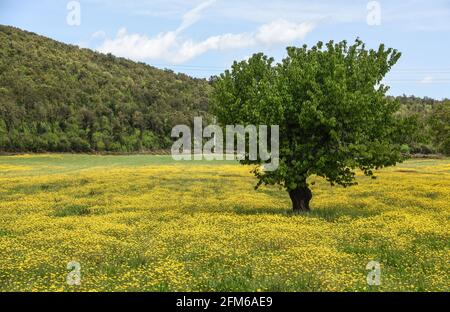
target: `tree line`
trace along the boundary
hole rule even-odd
[[[192,125],[195,116],[202,116],[207,123],[213,118],[208,105],[214,79],[195,79],[183,74],[177,74],[169,70],[161,70],[148,65],[62,43],[12,27],[0,25],[0,152],[130,152],[169,149],[173,141],[169,134],[173,126],[179,124]],[[450,100],[438,101],[433,99],[402,96],[388,99],[400,102],[400,109],[397,114],[398,121],[404,125],[396,136],[397,142],[403,144],[402,148],[405,153],[450,153]]]
[[[397,114],[398,120],[403,126],[395,138],[397,142],[403,144],[403,150],[405,153],[422,154],[434,154],[441,153],[446,155],[450,155],[450,99],[436,100],[428,97],[422,98],[404,95],[397,97],[390,97],[391,100],[397,100],[400,104],[400,108]]]
[[[0,26],[0,151],[17,152],[33,151],[72,152],[106,151],[123,152],[168,148],[171,144],[170,131],[174,124],[191,124],[194,116],[207,116],[210,85],[206,79],[195,79],[183,74],[176,74],[169,70],[162,70],[140,63],[60,43],[38,35],[7,26]]]

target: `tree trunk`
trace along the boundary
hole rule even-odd
[[[295,213],[304,212],[308,212],[310,211],[309,204],[312,197],[312,193],[310,189],[306,186],[302,186],[304,187],[298,187],[297,189],[289,191],[289,195],[291,199],[292,203],[293,210]]]

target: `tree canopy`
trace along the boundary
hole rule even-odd
[[[206,125],[212,118],[209,107],[210,83],[203,79],[195,79],[183,74],[177,74],[169,70],[161,70],[147,65],[62,43],[12,27],[0,25],[0,152],[128,152],[169,149],[172,143],[170,135],[173,126],[179,124],[192,125],[195,116],[202,116]],[[402,153],[450,153],[448,141],[448,115],[445,111],[450,101],[410,96],[388,97],[391,102],[400,102],[400,108],[396,113],[397,122],[403,125],[395,135],[394,141],[402,146]],[[265,63],[260,61],[260,68],[252,65],[254,73],[248,70],[246,76],[240,73],[240,96],[254,98],[252,92],[260,92],[259,101],[269,101],[267,94],[278,94],[278,101],[283,100],[286,96],[273,91],[278,89],[270,80],[266,84],[270,89],[255,88],[251,84],[254,78],[266,74]],[[276,120],[282,112],[273,110],[280,107],[265,104],[264,111],[257,113],[261,121]],[[307,92],[326,91],[320,79],[307,86],[313,88]],[[272,80],[282,73],[270,67],[270,76]],[[339,88],[349,85],[352,77],[346,76],[347,82],[338,81]],[[229,112],[239,120],[251,112],[250,107],[243,115]],[[318,75],[320,71],[307,70],[304,75]],[[303,54],[301,63],[314,55]],[[340,76],[336,62],[335,77]],[[304,98],[306,94],[300,93],[295,98]],[[316,63],[321,65],[318,55]],[[301,83],[307,83],[305,77]]]
[[[274,59],[261,53],[253,55],[249,60],[234,63],[232,68],[214,79],[214,88],[211,105],[214,113],[222,124],[265,125],[280,125],[280,165],[277,171],[266,172],[255,168],[254,172],[258,180],[257,186],[264,184],[279,184],[288,191],[292,200],[294,210],[309,210],[309,202],[312,196],[307,180],[312,174],[326,178],[332,184],[347,186],[355,184],[355,169],[360,168],[367,176],[373,176],[373,170],[394,164],[401,161],[400,145],[393,141],[399,128],[398,120],[395,115],[399,108],[399,102],[387,98],[388,87],[383,84],[383,79],[402,55],[396,50],[380,45],[377,50],[367,49],[362,41],[358,39],[353,45],[348,45],[346,41],[335,43],[331,41],[325,45],[321,42],[309,49],[306,45],[300,48],[292,47],[287,48],[287,56],[280,64],[274,64]],[[247,159],[244,163],[260,164],[261,160],[251,161]]]

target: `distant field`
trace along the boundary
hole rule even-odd
[[[256,181],[249,172],[250,168],[227,162],[188,162],[176,163],[168,156],[25,155],[0,157],[0,291],[333,291],[450,291],[450,160],[412,160],[398,166],[380,171],[376,180],[358,176],[359,185],[351,188],[331,187],[322,179],[314,178],[312,212],[308,215],[291,215],[288,194],[275,187],[264,187],[257,191],[253,189]],[[366,264],[372,260],[381,262],[381,286],[368,286],[366,282]],[[81,264],[81,286],[71,286],[66,283],[67,264],[74,260]]]

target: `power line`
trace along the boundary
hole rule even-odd
[[[410,84],[431,85],[435,85],[450,84],[450,78],[447,78],[447,74],[450,74],[450,68],[440,68],[440,69],[429,67],[431,68],[417,68],[412,67],[410,68],[404,68],[394,69],[388,74],[394,77],[391,79],[387,79],[383,82],[391,84]],[[186,65],[176,64],[172,65],[168,64],[150,64],[153,66],[164,67],[168,69],[172,68],[177,70],[184,71],[204,73],[206,72],[213,73],[220,73],[224,72],[227,68],[217,66],[197,65]],[[442,76],[440,78],[436,78],[432,77],[429,81],[423,81],[422,77],[412,78],[404,78],[401,76],[410,75],[410,76],[427,75],[425,74],[432,75],[430,74]]]

